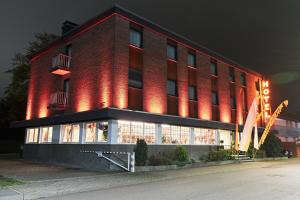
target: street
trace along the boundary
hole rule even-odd
[[[213,200],[217,199],[228,200],[248,200],[252,199],[275,200],[277,199],[294,200],[300,199],[300,187],[299,185],[300,175],[299,171],[300,167],[300,160],[295,159],[286,161],[276,161],[259,163],[247,163],[239,165],[230,165],[217,167],[218,170],[211,170],[212,168],[178,170],[177,173],[181,175],[165,180],[160,180],[124,186],[114,187],[86,192],[62,195],[59,199],[70,200],[78,199],[87,199],[91,200],[95,199],[115,199],[126,200],[141,199],[145,200],[156,199],[187,199],[191,200],[198,199]],[[198,170],[207,171],[203,173],[197,173]],[[57,199],[59,197],[49,198],[50,199]],[[176,170],[170,173],[176,174]]]

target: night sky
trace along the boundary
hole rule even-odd
[[[68,20],[80,24],[102,12],[116,3],[164,27],[184,36],[245,66],[259,72],[272,81],[272,98],[273,108],[284,99],[289,99],[290,103],[287,112],[300,118],[300,56],[300,1],[294,0],[248,0],[238,0],[234,1],[226,0],[211,0],[177,1],[171,0],[149,1],[143,0],[128,1],[72,0],[28,0],[24,1],[10,0],[1,0],[0,5],[0,22],[1,26],[0,37],[0,97],[9,81],[9,77],[3,72],[10,68],[10,61],[15,52],[22,52],[29,41],[33,40],[33,33],[45,32],[59,34],[61,33],[61,22]]]

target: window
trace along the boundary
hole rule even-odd
[[[66,124],[61,126],[61,141],[64,143],[79,143],[80,128],[79,124]]]
[[[176,62],[177,58],[177,47],[175,45],[169,44],[167,46],[167,55],[168,59],[175,60]]]
[[[193,100],[196,101],[197,99],[196,91],[196,87],[194,86],[188,86],[188,92],[189,100]]]
[[[217,92],[212,92],[212,105],[219,105],[219,101]]]
[[[96,130],[97,132],[96,123],[94,122],[92,123],[86,123],[85,126],[85,142],[95,142],[97,141],[96,136]]]
[[[236,109],[236,100],[234,96],[231,96],[230,99],[230,103],[231,109]]]
[[[53,127],[42,127],[41,130],[41,143],[51,143],[52,141]]]
[[[242,88],[242,101],[243,103],[242,108],[243,106],[243,111],[246,111],[246,113],[248,109],[247,108],[247,95],[246,88]]]
[[[142,31],[139,31],[133,28],[131,28],[130,31],[130,44],[140,48],[142,48]]]
[[[135,144],[138,138],[139,139],[143,139],[145,140],[147,144],[154,144],[155,142],[155,124],[153,123],[147,123],[132,121],[125,121],[119,120],[118,123],[118,143],[123,144]]]
[[[217,131],[213,129],[212,129],[194,128],[194,144],[207,145],[215,145],[217,140]]]
[[[213,61],[211,61],[210,66],[211,74],[217,76],[218,74],[217,66],[217,62]]]
[[[235,71],[233,67],[230,67],[229,70],[229,81],[234,82],[235,82]]]
[[[169,125],[162,125],[162,143],[165,144],[189,144],[190,127],[185,127]]]
[[[225,130],[219,130],[219,139],[220,145],[224,146],[224,149],[230,149],[231,147],[232,138],[231,137],[231,131]]]
[[[196,67],[196,57],[194,53],[189,52],[188,55],[188,66],[195,67]]]
[[[70,79],[65,79],[63,83],[63,91],[67,96],[69,93],[69,83]]]
[[[70,56],[71,58],[72,52],[72,46],[70,43],[68,46],[67,44],[65,51],[65,55]]]
[[[100,123],[93,122],[89,122],[91,123],[86,123],[85,128],[85,142],[91,143],[100,142],[107,142],[108,130],[108,122],[98,122]]]
[[[39,129],[37,128],[31,128],[27,129],[26,143],[37,143],[38,141],[38,137]]]
[[[241,84],[244,86],[246,86],[246,77],[245,73],[241,73],[240,77],[241,81]]]
[[[177,96],[177,85],[176,81],[172,80],[167,80],[167,94],[173,96]]]
[[[139,71],[133,69],[129,69],[129,86],[137,88],[142,88],[142,73]]]

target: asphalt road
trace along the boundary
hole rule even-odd
[[[130,200],[156,200],[160,199],[167,200],[181,199],[198,200],[200,199],[207,200],[278,200],[282,199],[287,200],[300,200],[300,160],[294,158],[293,160],[272,162],[268,165],[257,163],[258,167],[246,167],[242,165],[239,167],[235,166],[233,170],[227,167],[223,170],[213,171],[206,174],[199,174],[195,169],[195,176],[190,170],[188,176],[182,176],[171,178],[170,179],[117,187],[92,191],[64,195],[59,197],[59,199],[68,200],[87,199],[92,200],[107,199]],[[47,199],[58,199],[56,197]],[[184,173],[184,170],[177,173]]]

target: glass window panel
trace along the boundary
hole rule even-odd
[[[162,125],[162,143],[165,144],[189,144],[189,140],[190,134],[189,136],[190,128],[186,127],[175,126],[171,125]]]
[[[167,55],[168,59],[177,60],[176,46],[175,46],[168,44],[167,47]]]
[[[196,56],[194,54],[190,53],[188,55],[188,66],[190,66],[195,67],[196,65]]]
[[[212,92],[212,104],[214,105],[218,105],[219,103],[218,99],[218,95],[217,92]]]
[[[188,88],[188,92],[189,100],[197,100],[196,91],[196,87],[194,86],[189,86]]]
[[[108,140],[108,122],[99,122],[98,125],[98,142],[107,142]]]
[[[168,95],[177,96],[177,88],[176,81],[171,80],[167,80],[167,89]]]
[[[131,69],[129,69],[129,86],[135,87],[138,88],[142,88],[142,73],[139,71]]]
[[[195,128],[194,129],[194,144],[205,145],[212,145],[216,144],[217,134],[216,130],[211,129]]]
[[[229,80],[233,82],[235,82],[235,71],[233,67],[230,67],[229,70]]]
[[[230,149],[231,147],[231,132],[227,130],[219,130],[220,144],[220,145],[224,145],[224,149]],[[220,142],[223,141],[223,143]]]
[[[44,143],[48,143],[52,142],[52,137],[53,127],[42,127],[41,130],[41,142]]]
[[[134,29],[130,29],[130,44],[140,48],[142,47],[142,34],[141,32]]]
[[[79,124],[68,124],[66,125],[62,125],[62,133],[61,131],[62,136],[61,139],[62,137],[62,142],[65,143],[77,143],[79,142],[80,128]]]
[[[217,76],[218,75],[217,64],[216,62],[211,62],[210,64],[211,74]]]
[[[97,131],[96,127],[96,123],[94,122],[90,123],[86,123],[85,130],[85,142],[96,142],[96,131]]]
[[[131,144],[135,144],[137,141],[137,139],[143,139],[147,142],[145,143],[151,144],[155,143],[155,124],[132,121],[124,121],[120,120],[119,122],[118,120],[118,143]]]

